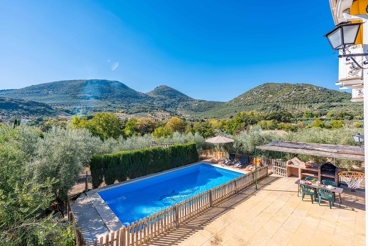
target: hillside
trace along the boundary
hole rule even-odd
[[[103,111],[115,112],[120,111],[130,114],[135,113],[162,112],[197,118],[228,118],[241,111],[251,111],[268,112],[280,110],[285,110],[295,113],[300,113],[307,109],[325,114],[332,109],[361,112],[363,108],[361,103],[350,103],[351,94],[328,89],[307,84],[287,84],[267,83],[256,87],[246,92],[226,103],[193,99],[179,91],[164,85],[159,86],[147,93],[141,93],[130,88],[121,82],[104,80],[70,80],[68,81],[60,81],[30,86],[21,89],[5,90],[0,90],[0,96],[35,101],[41,103],[46,103],[54,107],[67,109],[71,112],[76,112],[86,114]]]
[[[286,110],[292,113],[299,113],[305,110],[319,111],[322,115],[331,110],[343,110],[347,112],[357,112],[362,113],[363,109],[362,103],[351,103],[351,94],[346,92],[341,92],[336,90],[332,90],[308,84],[267,83],[256,87],[240,95],[226,103],[218,106],[206,112],[196,114],[197,117],[212,118],[210,117],[223,118],[227,118],[232,116],[241,111],[249,111],[268,112],[280,110]]]
[[[244,93],[239,96],[228,102],[228,104],[236,106],[252,105],[256,104],[267,103],[311,103],[334,102],[348,102],[351,98],[351,94],[345,92],[341,92],[320,87],[308,84],[266,83],[250,90]]]
[[[0,90],[0,96],[8,97],[16,99],[20,99],[31,100],[62,108],[84,108],[84,112],[88,113],[102,111],[110,111],[123,110],[128,113],[151,112],[156,110],[169,112],[175,114],[179,113],[187,115],[196,112],[200,112],[208,110],[220,103],[193,99],[186,95],[174,89],[164,85],[156,88],[147,94],[135,91],[119,81],[97,80],[70,80],[68,81],[59,81],[29,86],[21,89],[5,90]]]
[[[147,93],[146,94],[154,98],[154,104],[156,109],[163,109],[170,112],[175,112],[185,116],[189,116],[197,112],[204,112],[209,110],[215,107],[215,106],[223,104],[222,102],[218,102],[201,100],[197,100],[190,97],[170,87],[162,85],[155,88],[154,90]]]
[[[168,99],[184,101],[188,101],[195,100],[190,97],[168,86],[164,85],[160,85],[153,90],[149,92],[145,93],[148,95],[152,97],[164,99],[164,100]]]
[[[142,93],[136,91],[117,81],[97,80],[72,80],[68,81],[60,81],[35,85],[15,90],[6,90],[0,91],[0,96],[5,96],[14,98],[32,100],[45,103],[69,106],[74,106],[74,105],[98,107],[99,106],[107,106],[112,103],[115,104],[123,104],[139,102],[141,100],[149,100],[150,97]]]
[[[8,98],[4,97],[0,97],[0,118],[7,119],[14,117],[24,117],[47,116],[56,116],[59,112],[50,106],[46,104],[27,100]]]

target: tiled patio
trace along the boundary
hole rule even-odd
[[[151,240],[147,245],[154,245],[158,246],[175,245],[197,246],[202,245],[227,245],[231,246],[242,245],[320,245],[365,245],[366,240],[365,229],[365,207],[364,192],[360,191],[352,193],[347,191],[343,193],[343,204],[340,208],[337,204],[331,210],[325,200],[319,207],[317,202],[311,203],[310,197],[306,197],[303,202],[297,194],[296,178],[285,178],[272,175],[261,181],[257,191],[253,186],[204,213],[200,216],[182,225],[177,229]]]

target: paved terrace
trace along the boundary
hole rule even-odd
[[[237,195],[220,204],[196,218],[182,225],[177,229],[149,241],[146,245],[160,246],[175,245],[195,246],[204,245],[226,245],[230,246],[243,245],[270,245],[274,246],[283,245],[365,245],[366,240],[365,229],[365,208],[364,191],[359,191],[352,193],[345,189],[343,195],[343,204],[340,208],[337,204],[331,210],[326,200],[319,207],[317,202],[311,203],[310,198],[306,196],[303,202],[297,194],[296,178],[285,178],[272,175],[260,181],[258,191],[253,187],[248,188]]]

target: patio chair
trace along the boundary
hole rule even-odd
[[[323,180],[320,182],[324,185],[330,185],[334,187],[337,187],[335,182],[331,180]]]
[[[318,194],[318,203],[320,206],[321,199],[327,199],[329,202],[330,209],[331,209],[333,205],[334,207],[334,201],[332,192],[328,190],[324,189],[319,189]]]
[[[230,158],[223,163],[226,165],[232,165],[234,163],[235,159],[235,154],[230,154],[229,157]]]
[[[248,164],[248,156],[246,155],[242,155],[240,161],[235,164],[235,167],[241,168],[247,164]]]
[[[322,180],[321,182],[322,184],[328,186],[326,185],[330,185],[334,187],[337,187],[336,183],[334,181],[330,180]],[[335,203],[335,192],[332,192],[334,201]]]
[[[305,181],[311,181],[316,178],[309,176],[307,176],[306,178],[305,176]]]
[[[314,190],[304,185],[301,185],[302,195],[302,199],[303,201],[304,197],[306,194],[311,196],[311,201],[313,205],[313,200],[315,199],[313,199],[315,192],[314,194]]]

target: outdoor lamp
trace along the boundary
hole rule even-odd
[[[331,31],[325,35],[333,49],[337,50],[341,49],[345,49],[347,47],[351,45],[354,45],[361,25],[363,23],[349,23],[345,22],[338,25]]]
[[[358,68],[363,69],[362,65],[357,62],[354,57],[368,56],[368,53],[361,53],[351,54],[346,52],[346,48],[350,46],[355,44],[356,39],[361,25],[363,23],[355,23],[345,22],[338,25],[331,31],[325,35],[333,49],[338,50],[342,49],[342,54],[337,57],[341,58],[346,57],[346,61],[349,61],[351,59]],[[366,59],[363,63],[364,65],[368,64]]]
[[[360,147],[362,145],[360,144],[364,142],[364,135],[360,135],[360,133],[356,134],[358,135],[353,135],[354,140],[357,144],[358,142]]]

